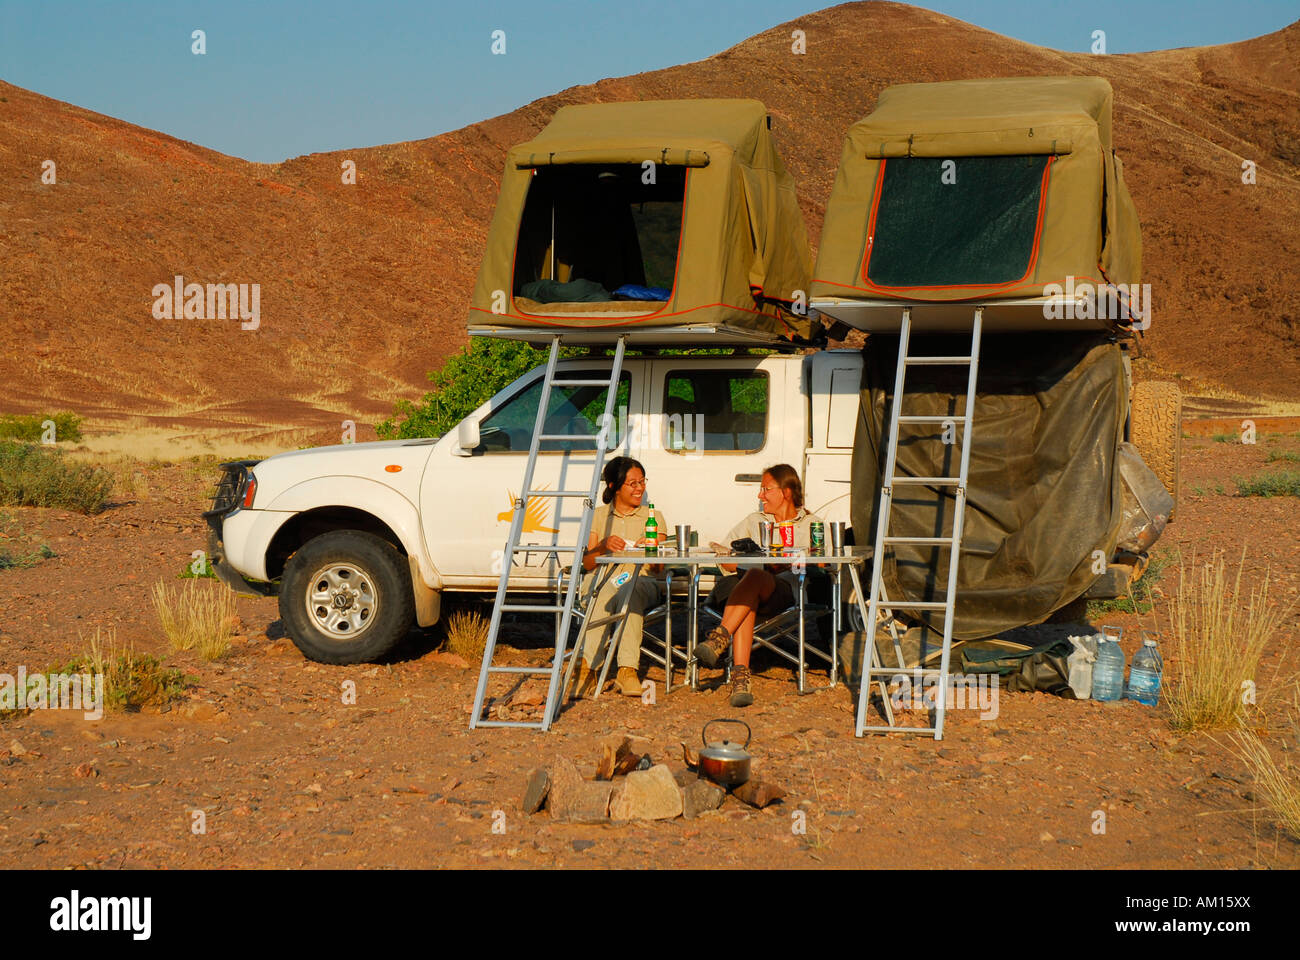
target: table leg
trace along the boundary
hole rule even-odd
[[[671,567],[665,571],[665,665],[665,696],[673,691],[672,676],[672,663],[673,657],[672,634],[672,588],[673,572]]]
[[[798,654],[799,658],[798,681],[798,690],[800,694],[806,693],[805,684],[806,673],[805,658],[805,622],[806,574],[802,569],[799,575],[799,593],[798,606],[799,610],[798,633]]]
[[[837,683],[838,669],[838,644],[842,631],[842,564],[836,564],[832,586],[832,615],[831,662],[830,687],[834,687]]]
[[[698,692],[698,664],[695,658],[695,652],[698,641],[698,628],[699,584],[702,574],[701,568],[696,566],[691,582],[688,600],[688,621],[687,638],[688,682],[692,690]]]

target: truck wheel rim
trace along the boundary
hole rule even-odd
[[[355,565],[347,563],[333,563],[319,569],[310,579],[306,600],[307,612],[317,627],[333,639],[350,640],[364,632],[374,621],[378,606],[378,595],[370,577]]]

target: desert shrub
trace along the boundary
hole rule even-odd
[[[39,445],[0,441],[0,505],[59,507],[87,514],[98,513],[103,507],[114,482],[111,474],[99,468],[67,463],[61,451]]]
[[[177,669],[164,666],[161,660],[151,655],[137,653],[131,644],[118,645],[115,630],[102,631],[97,627],[94,635],[82,641],[87,644],[85,651],[71,662],[53,672],[102,674],[104,678],[104,697],[106,710],[137,711],[145,705],[161,706],[184,698],[186,689],[198,679]]]
[[[1287,496],[1300,496],[1300,471],[1285,470],[1271,474],[1261,474],[1251,478],[1233,477],[1240,496],[1258,496],[1262,497]]]
[[[1270,597],[1268,573],[1253,583],[1246,578],[1245,551],[1234,575],[1229,575],[1223,555],[1216,553],[1209,562],[1179,565],[1179,588],[1168,604],[1169,629],[1165,633],[1169,658],[1163,674],[1167,685],[1166,697],[1173,726],[1182,729],[1229,729],[1244,715],[1246,706],[1254,700],[1255,678],[1262,651],[1289,611]]]
[[[1239,439],[1238,435],[1233,433],[1217,433],[1212,435],[1211,440],[1217,443],[1233,443],[1238,441]]]
[[[178,575],[178,579],[218,579],[212,566],[210,559],[205,555],[201,561],[194,560],[186,564]]]
[[[14,554],[0,547],[0,570],[28,568],[35,565],[45,559],[49,559],[57,556],[47,544],[42,544],[39,548],[23,554]]]
[[[78,441],[82,439],[80,428],[81,418],[73,413],[65,411],[51,414],[13,415],[0,415],[0,439],[11,439],[36,442],[42,440],[45,433],[44,423],[51,420],[54,424],[54,438],[56,442],[67,441]]]
[[[475,610],[469,609],[460,609],[451,613],[446,622],[443,648],[469,661],[481,660],[485,648],[490,625],[488,620]]]
[[[1274,462],[1283,461],[1300,463],[1300,453],[1295,452],[1274,450],[1270,452],[1266,462]]]
[[[152,600],[162,628],[174,650],[197,650],[205,660],[219,660],[229,653],[236,608],[234,594],[223,585],[201,585],[197,579],[193,579],[174,588],[162,581],[156,583],[151,592]]]
[[[433,387],[418,403],[405,400],[398,401],[392,417],[376,426],[376,432],[381,439],[415,438],[441,436],[455,427],[457,423],[496,393],[530,370],[546,361],[547,354],[523,342],[474,337],[461,352],[449,358],[440,369],[427,375]],[[565,349],[563,356],[577,355],[577,350]]]

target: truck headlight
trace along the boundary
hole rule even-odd
[[[242,508],[251,508],[254,501],[257,484],[256,475],[250,471],[249,472],[242,503]]]

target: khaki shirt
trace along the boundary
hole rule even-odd
[[[612,534],[621,537],[628,543],[627,549],[633,549],[636,542],[645,537],[645,526],[649,516],[648,506],[644,500],[631,514],[622,515],[615,512],[613,503],[599,505],[593,511],[592,531],[598,544]],[[662,547],[671,535],[662,514],[657,508],[654,513],[658,529],[658,543]],[[620,574],[632,570],[632,564],[619,564],[616,572]],[[591,573],[600,573],[602,568],[598,565]]]
[[[776,522],[773,516],[762,511],[755,511],[747,516],[730,530],[723,545],[729,547],[732,541],[748,537],[761,544],[759,526],[760,522],[765,519]],[[799,508],[793,521],[795,525],[794,547],[798,548],[811,549],[810,524],[822,519],[801,507]],[[774,532],[774,542],[779,543],[779,534]]]

